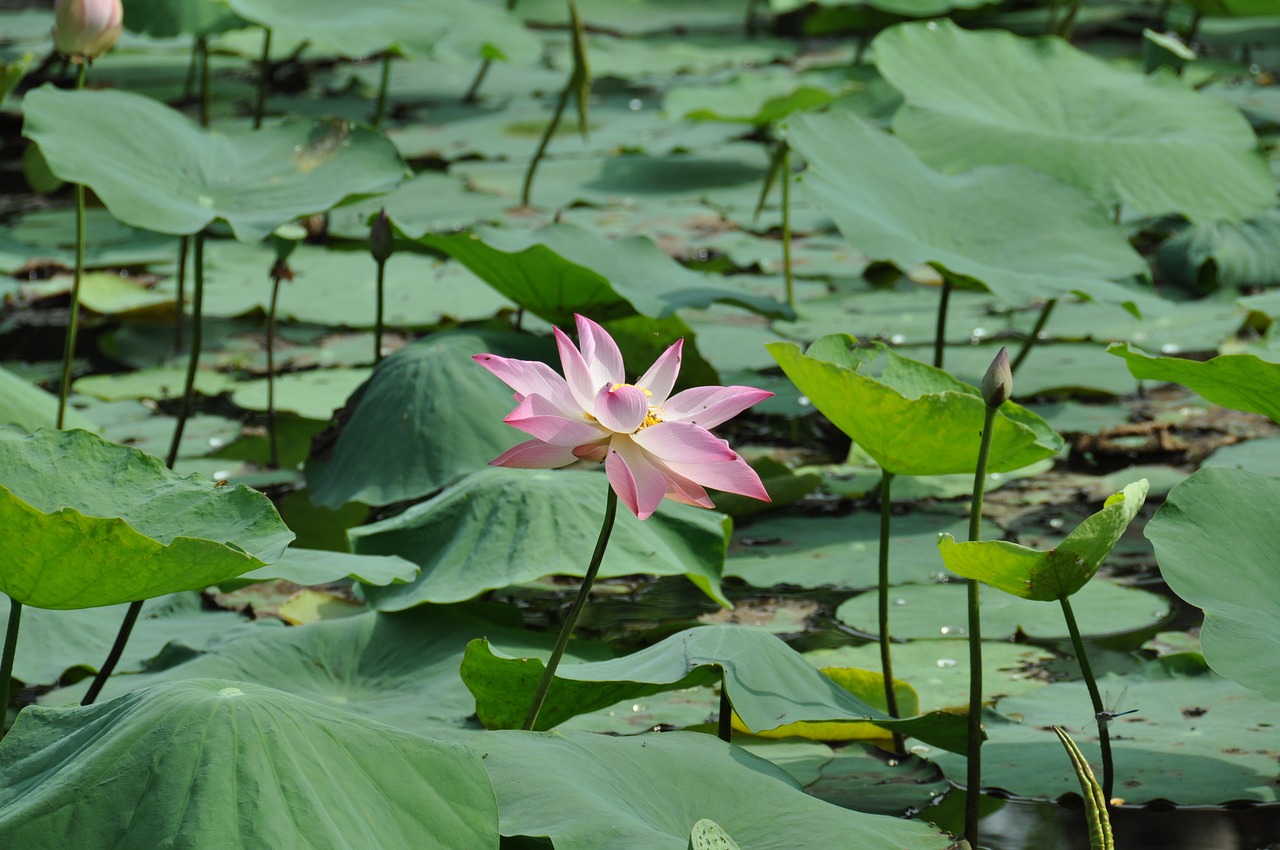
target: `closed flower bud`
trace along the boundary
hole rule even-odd
[[[53,36],[56,49],[77,64],[98,58],[116,43],[122,31],[123,11],[121,0],[57,0]]]
[[[981,387],[982,395],[987,405],[992,408],[997,408],[1011,397],[1013,386],[1013,379],[1008,356],[1005,348],[1001,347],[984,376]]]
[[[393,254],[394,242],[391,225],[384,209],[381,209],[371,228],[369,243],[371,254],[377,263],[384,263]]]

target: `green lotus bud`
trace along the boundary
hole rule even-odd
[[[371,226],[369,245],[372,256],[379,263],[384,263],[392,255],[394,247],[394,240],[391,226],[384,207]]]
[[[992,408],[997,408],[1011,397],[1013,386],[1013,379],[1008,356],[1005,347],[1001,347],[988,369],[982,381],[981,388],[982,395],[987,405]]]

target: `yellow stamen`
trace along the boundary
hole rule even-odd
[[[652,392],[644,388],[636,387],[634,385],[623,383],[616,383],[611,386],[611,391],[616,391],[621,388],[626,387],[631,387],[639,389],[648,397],[652,397]]]

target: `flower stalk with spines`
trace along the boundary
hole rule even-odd
[[[978,847],[981,786],[981,764],[983,688],[979,581],[970,580],[967,589],[967,637],[969,650],[970,682],[968,718],[965,822],[965,837],[971,846]],[[975,542],[981,539],[982,512],[987,466],[995,417],[1000,406],[1010,398],[1013,389],[1012,374],[1006,349],[1002,347],[990,365],[982,380],[981,391],[985,404],[985,414],[973,486],[968,539]]]
[[[275,403],[275,369],[274,352],[276,337],[280,283],[294,280],[294,274],[288,263],[288,258],[306,234],[305,230],[297,224],[290,224],[276,229],[271,238],[275,256],[269,275],[272,282],[272,289],[268,315],[266,349],[267,359],[267,405],[269,448],[269,465],[276,469],[280,466],[279,456],[277,422]]]
[[[523,728],[533,730],[545,698],[601,564],[614,523],[619,500],[641,521],[651,516],[665,498],[711,509],[706,487],[770,501],[758,474],[726,443],[708,431],[773,393],[744,386],[692,388],[673,395],[682,357],[683,339],[670,346],[634,384],[626,381],[621,350],[603,327],[580,315],[576,317],[579,345],[554,328],[564,375],[560,375],[543,362],[518,360],[482,353],[473,358],[514,390],[517,406],[503,421],[533,436],[491,461],[492,465],[520,468],[558,469],[581,461],[604,462],[609,488],[604,520],[588,570],[545,667]]]

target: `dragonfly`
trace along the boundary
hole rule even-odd
[[[1128,690],[1127,685],[1121,692],[1119,698],[1113,703],[1111,703],[1111,708],[1095,713],[1095,719],[1103,723],[1108,723],[1118,718],[1135,713],[1140,709],[1133,709],[1122,711],[1117,710],[1124,700]],[[1107,694],[1108,702],[1110,701],[1110,693]]]

